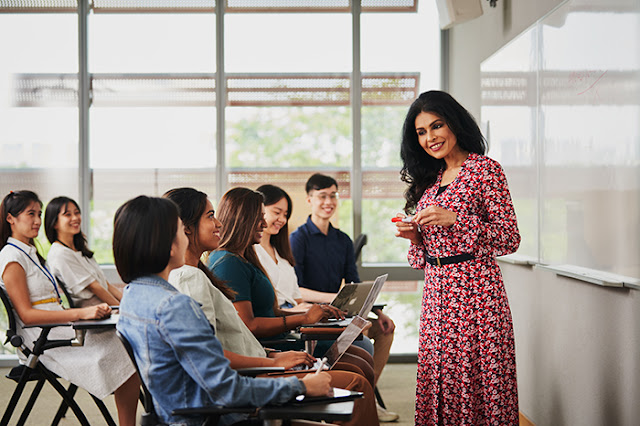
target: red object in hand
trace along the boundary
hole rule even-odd
[[[413,217],[393,217],[390,221],[394,223],[398,222],[411,223],[413,219]]]

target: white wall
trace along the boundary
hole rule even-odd
[[[640,425],[640,290],[602,288],[595,285],[557,276],[551,272],[503,263],[502,268],[512,309],[516,339],[520,410],[537,425],[582,425]],[[563,1],[557,0],[498,0],[497,8],[490,8],[487,1],[483,1],[484,15],[475,20],[456,26],[450,30],[450,61],[449,90],[476,118],[480,118],[480,63]]]
[[[477,19],[455,26],[449,30],[450,35],[450,63],[449,92],[478,119],[480,115],[480,64],[492,54],[557,6],[563,2],[562,0],[497,0],[496,8],[491,8],[488,1],[482,0],[484,14]]]
[[[567,278],[558,277],[552,272],[501,263],[512,312],[516,341],[517,370],[521,411],[537,425],[573,425],[589,426],[640,425],[640,291],[620,288],[607,288]]]

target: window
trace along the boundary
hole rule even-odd
[[[334,224],[350,235],[368,233],[368,243],[362,252],[363,279],[372,279],[382,264],[385,272],[396,265],[400,281],[390,282],[384,298],[418,310],[421,286],[406,265],[407,243],[394,238],[390,217],[403,208],[404,185],[399,180],[399,137],[406,109],[421,91],[440,87],[440,35],[434,3],[414,0],[362,0],[356,6],[349,0],[290,0],[279,2],[263,0],[190,0],[175,2],[156,0],[121,2],[94,0],[89,3],[85,27],[78,25],[78,1],[13,1],[10,6],[0,6],[0,34],[18,41],[1,47],[0,92],[12,103],[0,106],[0,159],[3,191],[20,187],[35,188],[45,200],[62,193],[78,199],[90,215],[91,226],[85,227],[99,262],[112,263],[111,239],[114,210],[126,200],[140,194],[159,196],[172,187],[193,186],[209,194],[214,202],[231,186],[256,187],[268,181],[283,187],[293,197],[294,209],[290,229],[295,229],[308,215],[303,184],[311,173],[322,172],[334,176],[340,184],[340,203]],[[82,77],[77,63],[86,65],[89,102],[84,115],[78,101]],[[392,316],[405,316],[406,306],[389,308]],[[396,352],[413,352],[416,348],[398,343]],[[87,44],[86,55],[79,54],[78,39]],[[417,330],[405,338],[397,335],[396,342],[412,340]]]

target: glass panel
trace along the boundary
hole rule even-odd
[[[230,14],[225,16],[225,71],[232,73],[252,73],[275,72],[281,73],[302,72],[351,72],[352,65],[351,32],[351,16],[347,14],[301,14],[297,13],[279,14]],[[252,37],[246,36],[249,31],[260,36]]]
[[[78,110],[75,103],[53,102],[37,107],[24,99],[35,100],[38,96],[37,90],[24,89],[21,85],[22,75],[77,73],[77,16],[67,14],[43,15],[39,14],[0,14],[0,40],[6,41],[0,44],[0,131],[0,200],[11,191],[26,189],[35,191],[45,204],[54,196],[65,195],[78,199]],[[77,80],[70,80],[63,84],[70,99],[77,99]],[[42,226],[37,240],[41,253],[46,256],[49,245]],[[6,329],[5,310],[0,308],[0,329]],[[14,348],[9,345],[0,347],[0,353],[14,353]],[[42,37],[43,30],[48,37]],[[48,86],[53,91],[56,87]]]
[[[89,22],[89,68],[91,73],[210,73],[215,72],[215,38],[216,30],[214,13],[188,14],[166,14],[91,14]]]
[[[377,73],[390,76],[377,82],[373,79],[363,80],[362,137],[363,196],[362,205],[362,232],[368,234],[368,244],[362,249],[362,264],[379,263],[394,263],[405,264],[408,245],[406,241],[395,237],[393,224],[389,220],[404,208],[403,192],[407,186],[399,180],[399,172],[402,165],[399,154],[401,131],[408,107],[420,92],[438,87],[440,79],[440,34],[435,2],[420,2],[415,13],[366,13],[362,15],[362,53],[361,64],[364,75]],[[375,87],[381,95],[376,102],[370,102],[370,93]],[[421,40],[420,46],[413,46],[413,40]],[[390,88],[403,87],[403,91]],[[414,53],[413,49],[419,50],[419,54]],[[397,46],[408,46],[403,49]]]
[[[489,144],[489,156],[499,161],[505,171],[517,216],[520,233],[522,238],[518,253],[538,259],[538,178],[536,144],[537,122],[537,72],[536,67],[537,29],[533,28],[515,39],[497,53],[481,64],[482,107],[481,111],[482,121]]]
[[[90,164],[93,185],[91,246],[99,263],[112,263],[111,238],[114,211],[127,199],[142,194],[159,197],[169,189],[179,186],[194,186],[215,196],[216,135],[215,80],[215,14],[103,14],[90,16],[90,71],[97,74],[93,76],[94,101],[90,118]]]
[[[638,196],[640,183],[640,98],[638,94],[638,79],[640,67],[640,42],[638,36],[638,13],[612,13],[575,11],[569,6],[555,17],[543,20],[541,25],[540,116],[540,134],[543,152],[541,197],[544,201],[541,220],[541,261],[545,263],[567,263],[633,277],[640,277],[640,244],[635,236],[640,235],[640,200]],[[603,34],[593,34],[594,25],[609,28]],[[575,53],[568,58],[567,50]]]
[[[90,165],[93,175],[92,248],[96,253],[96,259],[101,263],[112,263],[111,238],[113,215],[118,206],[128,199],[141,194],[153,196],[160,196],[169,189],[178,186],[193,186],[215,196],[215,166],[216,162],[215,139],[215,108],[208,107],[154,108],[102,108],[94,107],[91,111],[91,148]]]

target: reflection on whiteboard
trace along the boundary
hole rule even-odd
[[[518,254],[534,257],[547,264],[570,264],[640,278],[640,25],[640,3],[634,2],[574,0],[566,3],[538,22],[482,64],[482,120],[488,123],[491,141],[489,154],[503,165],[508,178],[523,240]],[[594,2],[599,7],[588,7]]]

